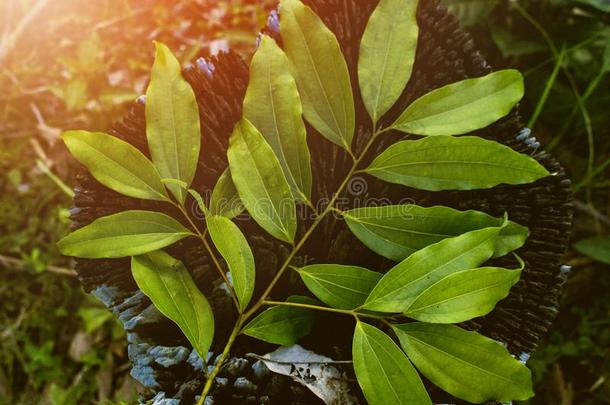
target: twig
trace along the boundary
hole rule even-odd
[[[589,215],[600,222],[610,227],[610,218],[597,210],[593,207],[584,202],[579,200],[575,200],[574,205],[577,210],[581,212]]]
[[[42,11],[51,0],[39,0],[19,22],[14,31],[7,36],[6,40],[0,43],[0,66],[13,49],[21,36],[26,29]]]
[[[49,265],[45,269],[45,271],[56,274],[65,276],[76,277],[78,274],[73,270],[61,267]],[[3,255],[0,255],[0,263],[12,265],[22,268],[26,268],[27,267],[24,261],[16,258]]]

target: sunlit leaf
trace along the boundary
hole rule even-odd
[[[352,346],[353,366],[359,384],[369,405],[408,404],[424,405],[432,403],[418,373],[405,355],[391,338],[380,330],[365,323],[358,322],[356,326]]]
[[[521,154],[502,144],[476,137],[467,136],[463,137],[436,136],[413,141],[403,141],[393,144],[372,162],[365,172],[386,181],[428,191],[486,189],[501,184],[527,184],[549,175],[548,171],[539,163],[529,156]]]
[[[194,177],[198,162],[200,149],[200,132],[199,111],[194,92],[188,82],[181,76],[181,65],[166,45],[156,42],[156,56],[151,75],[151,80],[146,95],[146,128],[148,143],[154,164],[162,177],[180,180],[190,185]],[[186,194],[185,189],[176,185],[169,185],[169,189],[179,202],[184,202]]]
[[[291,191],[280,165],[271,148],[260,133],[245,117],[236,126],[230,139],[228,153],[231,175],[242,202],[255,221],[270,234],[280,240],[293,243],[296,231],[296,215],[295,202]]]
[[[610,235],[606,235],[604,236],[598,236],[581,240],[575,243],[574,247],[577,251],[594,259],[598,261],[603,263],[610,264]]]
[[[231,274],[234,287],[238,301],[242,310],[246,308],[253,294],[255,281],[255,264],[253,255],[246,239],[238,227],[229,219],[225,217],[211,215],[206,217],[207,229],[214,244],[226,262]]]
[[[250,79],[244,102],[244,116],[260,131],[275,153],[297,200],[307,200],[311,197],[312,177],[309,151],[306,138],[307,133],[302,117],[303,110],[296,83],[289,70],[289,63],[286,56],[273,39],[264,35],[250,65]]]
[[[129,143],[104,133],[81,131],[67,131],[62,136],[63,140],[74,157],[85,166],[86,166],[94,178],[107,187],[126,196],[142,199],[160,200],[168,200],[167,193],[158,172],[145,155]]]
[[[469,332],[452,325],[437,325],[418,322],[394,326],[394,330],[398,336],[404,350],[420,372],[436,385],[452,395],[473,403],[480,403],[496,400],[507,402],[514,400],[525,400],[533,396],[531,374],[527,368],[511,356],[506,348],[498,343],[475,332]]]
[[[401,261],[418,250],[447,238],[454,237],[470,231],[490,227],[500,226],[504,223],[504,218],[495,218],[482,212],[472,210],[466,211],[459,211],[448,207],[438,206],[426,208],[411,204],[406,205],[399,205],[357,208],[343,213],[346,223],[357,238],[373,251],[385,257],[395,261]],[[528,229],[510,220],[499,236],[494,256],[502,256],[522,246],[528,235]]]
[[[100,218],[90,224],[71,233],[58,242],[57,246],[64,255],[86,258],[114,258],[138,255],[151,252],[165,247],[193,234],[175,219],[159,212],[143,211],[127,211]]]
[[[448,85],[435,90],[414,101],[401,115],[392,126],[396,129],[408,133],[422,135],[459,135],[483,128],[489,125],[508,114],[524,95],[523,76],[517,70],[502,70],[480,78],[469,79]]]
[[[264,311],[243,328],[242,333],[249,336],[274,344],[289,346],[294,344],[311,332],[316,318],[316,311],[312,309],[284,306],[275,306]],[[318,302],[307,297],[294,296],[286,300],[289,302],[314,305],[318,305]]]
[[[224,216],[228,218],[232,218],[240,214],[244,209],[233,181],[229,168],[227,168],[220,176],[212,192],[210,203],[210,212],[215,215]]]
[[[303,104],[304,116],[311,125],[327,139],[345,149],[350,150],[355,128],[355,110],[352,89],[347,65],[335,35],[327,28],[315,12],[298,0],[282,0],[280,7],[280,27],[283,43],[295,77]]]
[[[496,304],[507,296],[511,288],[520,279],[521,269],[513,270],[494,267],[485,267],[475,269],[460,271],[444,277],[419,294],[404,312],[406,316],[421,321],[433,323],[459,323],[487,314],[493,310]]]
[[[189,272],[182,263],[161,250],[143,255],[133,257],[131,267],[133,276],[138,286],[146,296],[150,298],[156,308],[164,315],[176,323],[202,359],[205,358],[211,345],[214,334],[214,319],[212,309],[207,300],[193,281]]]
[[[323,302],[332,307],[342,309],[353,309],[362,305],[376,284],[382,277],[381,273],[371,271],[361,267],[332,264],[320,264],[307,266],[297,270],[309,290],[319,299]]]
[[[358,76],[363,100],[366,108],[375,124],[394,104],[400,96],[411,76],[417,45],[419,31],[416,16],[418,5],[418,0],[381,0],[369,19],[368,23],[361,41],[358,65]]]
[[[371,293],[363,307],[369,310],[392,313],[400,313],[405,311],[421,293],[446,276],[460,271],[476,268],[493,256],[497,240],[503,227],[494,227],[469,232],[453,238],[449,238],[418,251],[391,269],[380,281]]]

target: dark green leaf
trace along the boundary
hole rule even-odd
[[[230,171],[228,167],[220,176],[212,192],[210,203],[210,212],[214,215],[224,216],[228,218],[233,218],[241,213],[244,209],[232,179]]]
[[[253,294],[255,282],[255,262],[250,248],[246,239],[238,227],[229,219],[225,217],[210,215],[206,217],[207,229],[214,244],[226,262],[231,273],[234,288],[242,310],[246,308]]]
[[[417,45],[419,31],[416,16],[418,0],[381,0],[369,19],[367,26],[361,41],[358,68],[358,74],[361,92],[366,108],[374,123],[392,107],[403,91],[411,76]]]
[[[499,0],[442,0],[442,3],[447,6],[450,12],[458,18],[462,26],[467,27],[478,24],[484,21],[498,4]]]
[[[445,86],[429,93],[414,101],[402,114],[393,125],[395,129],[408,133],[422,135],[459,135],[483,128],[489,125],[508,114],[524,95],[523,76],[517,70],[504,70],[495,72],[481,78],[469,79]]]
[[[496,304],[507,296],[511,288],[520,279],[521,269],[513,270],[494,267],[484,267],[475,269],[461,271],[448,275],[441,279],[419,294],[404,312],[406,316],[421,321],[433,323],[459,323],[487,314],[493,310]]]
[[[415,404],[419,405],[432,404],[425,388],[418,374],[408,359],[391,338],[378,329],[365,323],[358,322],[355,330],[352,349],[354,370],[359,384],[366,398],[367,402],[372,405],[407,404]]]
[[[243,118],[236,126],[229,142],[228,156],[232,178],[242,202],[250,214],[258,224],[270,234],[278,239],[289,243],[293,243],[296,231],[296,211],[294,198],[279,163],[272,150],[260,133],[247,119]]]
[[[190,186],[196,171],[199,157],[201,136],[200,131],[199,112],[195,95],[190,85],[182,77],[180,64],[168,47],[163,44],[156,42],[156,56],[151,75],[151,80],[147,90],[146,107],[146,128],[148,143],[154,163],[162,177],[180,180]],[[178,201],[184,202],[186,194],[185,189],[175,184],[168,187]]]
[[[496,400],[507,402],[514,400],[525,400],[533,396],[531,377],[530,371],[510,355],[506,348],[494,341],[473,332],[468,332],[452,325],[438,325],[422,323],[410,323],[395,326],[394,329],[400,340],[402,346],[409,358],[422,373],[435,384],[452,395],[473,403],[480,403]]]
[[[284,306],[276,306],[266,310],[255,318],[243,328],[242,333],[249,336],[274,344],[289,346],[294,344],[311,332],[316,318],[316,311],[312,309]],[[288,299],[288,302],[313,305],[318,305],[318,302],[307,297],[293,296]]]
[[[382,274],[365,269],[361,267],[332,264],[321,264],[317,265],[310,265],[297,270],[309,290],[320,300],[330,306],[336,308],[350,310],[362,305],[374,287],[381,278]]]
[[[504,223],[504,218],[495,218],[482,212],[472,210],[466,211],[459,211],[448,207],[438,206],[427,208],[409,204],[401,205],[359,208],[342,213],[352,233],[368,247],[375,252],[394,261],[401,261],[418,250],[447,238],[457,236],[470,231],[490,227],[500,226]],[[522,246],[528,235],[527,228],[510,221],[500,234],[494,256],[500,257]]]
[[[163,248],[193,234],[176,220],[162,213],[136,210],[137,211],[127,211],[97,219],[90,224],[71,233],[58,242],[58,247],[64,255],[86,258],[116,258],[144,254]]]
[[[350,151],[355,127],[355,110],[352,89],[347,65],[336,37],[313,11],[298,0],[282,0],[280,8],[280,26],[283,43],[292,67],[303,104],[304,116],[314,128],[330,141]]]
[[[168,199],[167,193],[157,170],[144,154],[128,143],[115,137],[103,133],[82,131],[68,131],[62,135],[64,142],[76,159],[88,168],[90,172],[100,183],[117,192],[130,197],[163,201]]]
[[[574,244],[574,248],[579,252],[592,258],[598,261],[603,263],[610,264],[610,235],[603,236],[599,236],[585,239],[579,241]]]
[[[501,184],[527,184],[549,175],[548,171],[534,159],[526,155],[521,154],[502,144],[476,137],[466,137],[435,136],[413,141],[401,141],[391,146],[375,159],[365,172],[386,181],[428,191],[486,189]]]
[[[289,70],[289,63],[286,56],[273,39],[263,34],[258,50],[253,57],[250,67],[250,79],[244,102],[244,116],[260,131],[274,151],[297,200],[307,201],[311,198],[312,177],[309,151],[306,138],[307,133],[302,118],[303,110],[296,83]]]
[[[590,5],[591,6],[601,11],[608,13],[610,13],[610,2],[607,0],[574,0],[582,4]]]
[[[418,251],[394,267],[384,276],[373,290],[363,307],[375,311],[393,313],[403,313],[421,293],[446,276],[460,271],[476,268],[493,256],[496,242],[503,227],[493,227],[469,232],[453,238],[449,238]]]
[[[188,271],[182,263],[161,250],[144,255],[133,257],[131,266],[133,276],[138,286],[146,296],[150,298],[156,308],[164,315],[176,323],[202,359],[205,358],[212,342],[214,334],[214,320],[212,309],[207,300],[195,284]]]

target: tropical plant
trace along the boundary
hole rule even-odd
[[[524,262],[513,252],[518,269],[483,266],[490,259],[507,255],[524,245],[529,230],[507,218],[494,218],[482,212],[409,205],[372,206],[342,211],[335,204],[355,174],[366,174],[390,183],[428,191],[486,189],[501,184],[528,184],[551,174],[536,161],[503,145],[474,136],[460,136],[485,127],[508,114],[524,95],[521,73],[508,69],[445,86],[418,98],[389,126],[382,119],[402,94],[410,78],[418,44],[417,0],[381,0],[371,16],[361,41],[357,83],[373,126],[365,146],[356,153],[352,147],[355,129],[354,97],[348,69],[337,39],[314,12],[298,0],[282,0],[280,7],[282,49],[271,37],[263,36],[252,60],[242,119],[235,126],[227,153],[229,167],[220,178],[209,200],[191,187],[201,152],[199,111],[193,90],[182,76],[179,62],[165,45],[157,43],[156,57],[146,97],[146,130],[151,159],[128,143],[103,133],[68,131],[62,136],[68,148],[102,185],[129,197],[158,201],[176,209],[181,218],[154,211],[127,211],[100,218],[65,237],[57,244],[64,254],[84,258],[131,257],[133,278],[162,314],[175,321],[201,358],[205,358],[214,337],[214,313],[183,263],[161,250],[185,238],[198,237],[227,285],[239,315],[219,360],[211,367],[199,402],[203,402],[239,333],[288,347],[310,332],[318,310],[356,319],[352,348],[354,372],[368,403],[432,403],[416,369],[444,391],[470,402],[523,400],[532,396],[530,371],[496,341],[453,325],[489,313],[519,279]],[[294,268],[292,261],[325,217],[339,213],[357,238],[374,252],[398,263],[385,274],[362,267],[323,263]],[[322,209],[312,199],[312,171],[304,119],[322,136],[353,158],[350,171]],[[254,298],[255,263],[251,249],[234,217],[245,210],[268,234],[290,246],[290,253],[261,295]],[[271,301],[270,295],[285,272],[296,271],[315,298],[294,296],[283,302]],[[403,137],[369,162],[374,143],[391,131],[403,133]],[[306,226],[297,218],[297,205],[307,206],[315,218],[296,238],[298,226]],[[186,203],[192,197],[206,217],[203,225],[189,214]]]

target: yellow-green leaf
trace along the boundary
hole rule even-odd
[[[244,101],[244,115],[263,135],[276,154],[296,199],[308,201],[311,197],[312,177],[309,151],[306,138],[307,133],[302,117],[303,111],[296,83],[289,70],[289,63],[286,56],[273,39],[263,34],[258,50],[254,54],[250,67],[250,78]]]
[[[225,260],[230,271],[235,292],[239,303],[242,310],[246,308],[253,294],[255,282],[255,264],[253,255],[246,239],[238,227],[229,219],[225,217],[211,215],[206,217],[207,229],[215,246]]]
[[[421,405],[432,404],[427,392],[417,372],[409,360],[392,339],[380,330],[366,323],[358,322],[355,329],[352,348],[353,364],[357,379],[367,401],[371,405],[408,404]]]
[[[210,212],[214,215],[224,216],[228,218],[233,218],[243,212],[244,208],[234,184],[231,175],[230,170],[228,167],[220,176],[212,192],[210,203]]]
[[[477,137],[467,136],[463,137],[435,136],[413,141],[403,141],[395,143],[380,154],[364,172],[388,182],[428,191],[486,189],[502,184],[528,184],[549,175],[548,171],[534,159],[524,154],[521,154],[502,144]]]
[[[496,242],[503,227],[494,227],[469,232],[453,238],[449,238],[420,250],[413,254],[387,272],[370,294],[363,308],[375,311],[393,313],[403,313],[422,292],[446,276],[460,271],[476,268],[493,256]]]
[[[198,164],[200,148],[200,130],[199,111],[194,92],[188,82],[182,77],[180,63],[165,44],[156,42],[156,56],[151,75],[151,80],[146,95],[146,129],[148,142],[153,162],[157,168],[162,178],[176,179],[185,182],[188,188],[193,180]],[[175,184],[171,184],[167,186],[179,202],[184,202],[186,194],[185,189]]]
[[[320,264],[307,266],[297,270],[306,286],[316,297],[329,306],[336,308],[350,310],[362,305],[370,293],[382,276],[381,273],[371,271],[361,267],[332,264]]]
[[[282,241],[293,243],[296,231],[296,210],[294,198],[279,162],[272,150],[258,130],[247,120],[247,119],[243,118],[235,127],[229,142],[228,157],[232,179],[242,202],[255,221],[271,235]]]
[[[502,70],[479,78],[469,79],[448,85],[435,90],[414,101],[399,117],[392,127],[400,131],[413,134],[430,136],[441,135],[456,135],[465,134],[486,127],[508,114],[524,95],[524,86],[522,74],[515,70]]]
[[[136,211],[127,211],[100,218],[89,224],[71,233],[58,242],[57,246],[64,255],[86,258],[117,258],[143,254],[163,248],[193,234],[180,223],[168,215],[157,212],[134,210]]]
[[[80,131],[67,131],[61,136],[73,156],[89,170],[93,177],[105,186],[119,193],[134,198],[164,201],[168,199],[167,193],[157,170],[146,156],[136,148],[123,140],[104,133],[78,130]]]
[[[475,332],[469,332],[452,325],[439,325],[415,322],[407,324],[394,326],[394,331],[398,336],[402,347],[420,372],[436,385],[452,395],[472,403],[483,403],[489,401],[509,402],[513,400],[525,400],[533,396],[531,374],[527,368],[511,356],[507,349],[498,343]]]
[[[361,92],[365,106],[375,124],[394,104],[401,95],[411,76],[416,52],[419,30],[416,15],[419,0],[381,0],[369,19],[368,23],[361,41],[358,68],[358,74]]]
[[[195,284],[183,263],[162,251],[156,251],[147,254],[133,257],[131,266],[132,274],[139,288],[146,296],[150,298],[156,308],[164,315],[176,323],[202,359],[205,358],[211,345],[214,334],[214,319],[212,309],[205,297]]]
[[[395,261],[401,261],[420,249],[450,237],[454,237],[473,230],[503,225],[504,218],[496,218],[482,212],[472,210],[466,211],[460,211],[447,207],[440,206],[430,207],[422,207],[411,204],[407,205],[398,205],[357,208],[343,213],[346,223],[357,238],[373,251],[385,257]],[[516,223],[509,221],[500,234],[494,255],[498,257],[503,256],[523,245],[528,235],[528,229]]]
[[[324,24],[315,12],[298,0],[282,0],[280,6],[280,29],[283,42],[302,99],[304,115],[308,122],[327,139],[345,149],[350,150],[355,128],[355,112],[353,94],[347,65],[336,37]]]
[[[520,279],[521,269],[513,270],[494,267],[485,267],[461,271],[444,277],[419,294],[404,312],[406,316],[421,321],[433,323],[460,323],[487,314],[492,311],[497,303],[508,296],[510,289]]]

